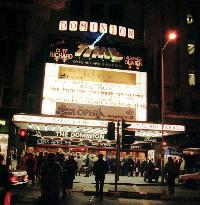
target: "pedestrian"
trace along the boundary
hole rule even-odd
[[[168,161],[165,165],[165,178],[167,182],[169,195],[174,195],[175,191],[175,180],[178,175],[178,172],[177,167],[172,157],[168,157]]]
[[[41,186],[42,204],[40,205],[47,205],[45,204],[52,205],[59,205],[60,199],[60,193],[62,189],[63,171],[61,166],[59,162],[56,161],[56,157],[54,153],[49,153],[47,157],[47,161],[42,165],[41,170],[41,181],[40,179]]]
[[[145,176],[144,175],[145,169],[147,164],[147,160],[145,159],[144,159],[141,164],[140,169],[141,177]]]
[[[95,176],[96,186],[96,192],[95,196],[98,197],[99,195],[102,200],[103,198],[103,189],[105,177],[105,175],[108,171],[109,170],[108,165],[103,159],[103,154],[99,154],[98,156],[98,160],[94,162],[93,168],[93,172]]]
[[[5,203],[5,199],[6,201],[8,205],[11,198],[11,191],[10,193],[11,186],[10,177],[12,177],[12,175],[8,170],[6,166],[6,165],[3,164],[4,158],[4,156],[0,154],[0,205],[6,204]],[[8,199],[9,196],[9,200],[7,200],[6,199],[6,198]]]
[[[128,177],[131,176],[133,177],[133,172],[135,168],[135,163],[131,156],[130,155],[127,161]]]
[[[35,178],[36,173],[37,161],[35,157],[32,153],[29,153],[28,156],[28,158],[26,162],[26,168],[28,176],[28,179],[32,181],[31,184],[33,186],[34,186]]]
[[[79,177],[80,176],[82,169],[82,160],[79,153],[78,153],[76,158],[75,159],[75,160],[77,164],[76,177],[79,173]]]
[[[153,175],[155,168],[155,167],[152,161],[150,160],[149,160],[146,166],[145,171],[144,180],[145,182],[147,178],[149,182],[152,182]]]
[[[90,158],[89,154],[88,154],[85,160],[85,167],[84,165],[85,172],[85,176],[83,177],[89,177],[91,173],[92,164],[92,160]]]
[[[73,181],[74,181],[77,168],[77,164],[75,160],[74,161],[74,157],[73,155],[69,155],[69,159],[65,161],[64,166],[64,177],[63,182],[64,180],[63,189],[63,195],[66,195],[67,193],[71,193],[73,186]]]
[[[138,158],[135,164],[135,176],[139,176],[140,168],[140,160]]]
[[[37,158],[36,174],[36,179],[39,183],[40,180],[40,177],[41,167],[44,162],[45,162],[43,152],[40,152],[38,157]]]

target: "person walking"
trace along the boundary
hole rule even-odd
[[[28,176],[28,179],[32,181],[31,185],[34,186],[36,171],[37,165],[37,161],[35,157],[32,153],[29,153],[28,156],[28,158],[26,162],[26,168]]]
[[[60,197],[60,193],[62,188],[63,172],[62,168],[59,162],[56,161],[56,157],[54,153],[49,153],[47,157],[47,161],[42,165],[41,170],[41,180],[40,178],[41,189],[42,201],[41,205],[47,204],[51,205],[59,205]]]
[[[144,180],[145,182],[147,178],[149,182],[152,182],[153,174],[155,167],[152,161],[150,160],[149,160],[146,166],[145,170],[146,172],[144,176]]]
[[[85,160],[85,176],[83,177],[89,177],[91,173],[92,163],[91,158],[90,160],[90,155],[88,154]]]
[[[175,180],[178,175],[178,170],[176,164],[175,164],[173,159],[171,158],[173,157],[168,157],[168,161],[165,165],[165,178],[167,182],[169,195],[174,195],[175,191]]]
[[[80,155],[81,154],[77,154],[76,158],[75,159],[75,160],[77,164],[76,176],[78,176],[79,173],[79,177],[80,176],[82,169],[82,163],[83,163],[81,158]]]
[[[78,167],[77,168],[77,163],[74,159],[74,156],[72,155],[70,155],[68,160],[65,161],[64,166],[64,178],[63,182],[64,180],[63,189],[63,195],[66,195],[67,193],[71,193],[73,186],[73,181],[75,178],[76,171]]]
[[[94,162],[93,168],[93,172],[95,176],[96,186],[96,192],[95,196],[98,197],[99,195],[102,200],[103,198],[103,189],[105,177],[105,174],[108,172],[109,168],[107,162],[103,160],[103,154],[99,154],[98,156],[98,160]]]
[[[5,204],[6,196],[9,197],[9,201],[7,199],[7,203],[9,203],[10,199],[11,199],[11,195],[10,191],[11,187],[10,177],[12,177],[12,175],[8,170],[6,166],[6,165],[3,164],[4,158],[4,156],[0,154],[0,205],[1,205]]]

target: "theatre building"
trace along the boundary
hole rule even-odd
[[[9,131],[0,129],[1,139],[8,144],[9,153],[18,149],[26,149],[34,151],[53,151],[94,153],[115,154],[116,147],[115,140],[107,139],[107,126],[110,121],[115,122],[115,135],[121,132],[121,120],[123,119],[130,124],[129,130],[135,131],[135,141],[130,150],[122,150],[120,155],[131,155],[135,158],[159,158],[161,154],[161,139],[168,136],[177,147],[183,144],[185,139],[191,140],[194,145],[199,145],[200,139],[200,130],[199,123],[200,119],[199,70],[199,21],[199,4],[194,0],[187,0],[172,4],[167,1],[159,1],[154,4],[150,1],[106,0],[63,0],[53,1],[49,0],[11,1],[0,1],[1,16],[0,21],[1,34],[0,42],[2,46],[0,57],[0,119],[13,123],[13,127],[9,125]],[[164,98],[165,110],[162,114],[161,75],[161,53],[164,58]],[[167,43],[166,34],[171,30],[177,31],[177,41]],[[24,130],[28,133],[23,141],[19,136],[19,130]],[[1,146],[1,150],[5,150],[6,145]],[[118,130],[118,120],[120,125]],[[166,147],[166,152],[170,151]]]
[[[122,150],[121,156],[131,155],[132,157],[142,159],[150,157],[154,159],[156,154],[155,150],[159,151],[162,138],[162,127],[164,136],[186,131],[183,125],[167,125],[147,123],[147,73],[145,70],[145,53],[144,49],[140,49],[124,47],[117,47],[98,44],[91,48],[91,44],[88,42],[73,41],[72,39],[48,39],[48,48],[47,48],[42,99],[41,104],[41,115],[19,114],[13,115],[13,122],[19,128],[27,131],[25,143],[27,151],[70,152],[76,152],[97,154],[100,152],[105,155],[115,155],[116,145],[115,140],[109,140],[107,134],[108,121],[115,122],[116,138],[117,136],[117,127],[119,135],[121,130],[121,120],[123,119],[130,124],[129,129],[135,131],[135,143],[132,144],[130,150]],[[104,24],[104,29],[109,26]]]

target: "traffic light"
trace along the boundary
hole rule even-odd
[[[121,124],[122,128],[122,150],[129,150],[131,148],[131,144],[135,142],[135,131],[131,131],[127,129],[131,124],[126,123],[125,120],[122,120]]]
[[[113,122],[108,122],[107,131],[107,139],[111,140],[115,140],[115,123]]]
[[[23,129],[19,129],[18,133],[20,141],[21,142],[25,142],[26,140],[27,135],[27,131]]]

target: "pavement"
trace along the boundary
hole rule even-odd
[[[189,200],[193,201],[200,200],[200,190],[193,190],[187,189],[180,185],[181,184],[176,183],[175,188],[175,195],[173,196],[168,195],[168,190],[166,184],[164,185],[161,184],[161,179],[158,180],[158,183],[154,182],[150,183],[149,182],[145,182],[143,177],[136,177],[120,176],[116,186],[115,183],[115,174],[107,174],[105,178],[104,191],[104,196],[121,197],[127,198],[142,199],[166,200]],[[74,181],[73,192],[81,192],[85,194],[85,195],[94,196],[95,192],[95,179],[94,174],[88,177],[84,177],[84,174],[81,174],[81,176],[76,176]],[[32,189],[39,189],[39,185],[35,185]]]

